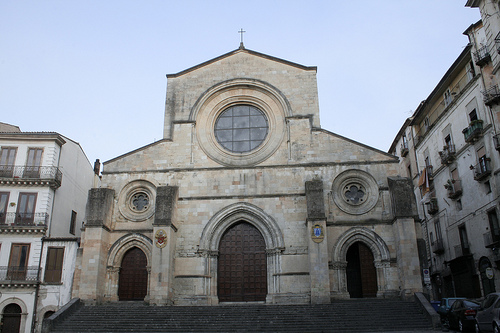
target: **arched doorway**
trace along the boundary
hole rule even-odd
[[[22,309],[18,304],[12,303],[5,306],[3,311],[2,322],[2,326],[1,333],[19,333],[21,324],[21,317]]]
[[[494,271],[492,267],[491,263],[489,259],[485,257],[482,257],[479,262],[479,268],[483,289],[483,294],[484,296],[488,295],[488,294],[496,291],[495,285],[494,282]]]
[[[121,265],[119,276],[118,296],[120,301],[129,300],[143,300],[147,294],[148,277],[147,266],[147,258],[143,251],[137,247],[133,247],[124,254]]]
[[[234,302],[265,301],[267,293],[267,273],[266,250],[264,238],[257,228],[250,224],[245,222],[238,222],[227,230],[222,237],[219,246],[218,273],[218,296],[220,302]]]
[[[377,276],[376,269],[374,265],[374,257],[372,252],[368,246],[362,242],[356,242],[351,245],[347,251],[346,257],[347,265],[346,271],[347,279],[347,287],[350,297],[353,298],[376,297],[377,293]]]

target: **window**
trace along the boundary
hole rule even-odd
[[[9,192],[0,192],[0,224],[5,224],[6,220],[6,215],[8,202],[9,196]]]
[[[73,210],[71,214],[70,227],[70,231],[69,229],[70,234],[75,235],[75,231],[76,223],[77,213],[74,211]]]
[[[230,152],[239,153],[243,153],[251,151],[255,149],[261,145],[266,137],[268,132],[268,122],[266,117],[263,112],[254,106],[246,105],[237,105],[230,107],[222,112],[217,119],[215,123],[215,135],[217,142]]]
[[[436,240],[438,241],[442,240],[441,232],[440,221],[439,219],[436,219],[434,223],[435,232],[436,236]]]
[[[40,176],[40,167],[42,154],[43,150],[40,148],[29,148],[28,153],[27,161],[24,173],[24,177],[31,178],[39,178]]]
[[[486,155],[486,150],[484,146],[477,150],[478,162],[478,170],[475,170],[480,173],[482,173],[481,174],[486,172],[489,170],[488,166],[488,159]]]
[[[486,193],[488,194],[492,192],[490,182],[488,179],[486,182],[485,180],[484,186],[485,184]]]
[[[458,230],[459,230],[460,241],[461,243],[462,255],[466,255],[470,254],[470,248],[467,235],[466,229],[465,225],[461,225],[463,226],[460,226]]]
[[[448,106],[452,101],[453,100],[452,97],[451,91],[448,89],[447,89],[444,94],[444,100],[445,106]]]
[[[497,215],[496,211],[495,209],[487,212],[493,242],[497,242],[500,241],[500,226]]]
[[[12,244],[7,275],[8,279],[17,280],[25,280],[26,276],[27,269],[30,249],[30,244]]]
[[[408,176],[411,180],[412,178],[412,171],[410,163],[407,167],[408,172]]]
[[[2,148],[0,151],[0,177],[11,177],[13,176],[14,166],[17,150],[17,148],[5,147],[7,148]]]
[[[32,225],[34,222],[37,193],[20,193],[19,196],[15,223],[18,225]]]
[[[64,252],[64,248],[60,247],[49,247],[47,253],[47,261],[45,267],[45,275],[44,280],[48,283],[57,283],[61,282],[62,268],[63,264]]]
[[[451,135],[447,135],[444,140],[445,141],[445,145],[446,147],[450,147],[452,146],[452,142]]]
[[[478,120],[478,118],[477,114],[476,109],[473,109],[469,114],[469,118],[470,122],[477,120]]]
[[[474,66],[472,61],[471,60],[467,66],[466,65],[468,81],[472,80],[473,79],[475,75],[475,71]]]
[[[456,202],[456,206],[457,210],[461,211],[462,209],[462,204],[461,199],[457,199]]]

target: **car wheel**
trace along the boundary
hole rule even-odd
[[[460,332],[464,332],[464,328],[463,323],[461,319],[459,319],[458,324],[459,333]]]
[[[494,323],[493,332],[496,333],[500,333],[500,331],[499,327],[495,324]]]
[[[477,322],[476,321],[474,325],[475,327],[475,333],[481,333],[481,331]]]

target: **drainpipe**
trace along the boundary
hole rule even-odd
[[[34,302],[32,318],[31,333],[35,333],[36,327],[36,318],[37,312],[38,298],[40,286],[40,281],[41,263],[42,259],[45,236],[44,235],[41,239],[41,249],[38,267],[37,276],[37,283],[35,291]]]

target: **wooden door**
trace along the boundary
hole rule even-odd
[[[25,171],[23,176],[27,178],[39,178],[40,176],[40,171],[41,159],[43,150],[40,148],[30,148],[28,151],[27,163],[26,164]]]
[[[6,216],[8,201],[10,192],[0,192],[0,224],[5,224],[6,220]]]
[[[258,230],[249,223],[241,222],[227,230],[222,237],[219,247],[218,274],[218,296],[220,302],[234,302],[265,301],[267,293],[267,271],[266,248],[264,239]]]
[[[147,293],[148,276],[147,267],[147,260],[146,256],[142,250],[136,247],[134,247],[126,252],[123,258],[119,275],[119,285],[118,292],[119,300],[143,300]]]
[[[17,225],[31,225],[34,223],[35,211],[37,197],[37,193],[20,193],[19,195],[17,211],[15,223]]]
[[[6,306],[3,311],[2,318],[2,322],[1,333],[19,333],[20,329],[21,319],[21,315],[22,311],[19,305],[12,303]]]
[[[361,242],[356,242],[348,249],[346,258],[347,262],[347,267],[346,271],[348,291],[351,298],[376,297],[377,291],[378,289],[376,271],[374,264],[374,259],[373,254],[367,245]]]

